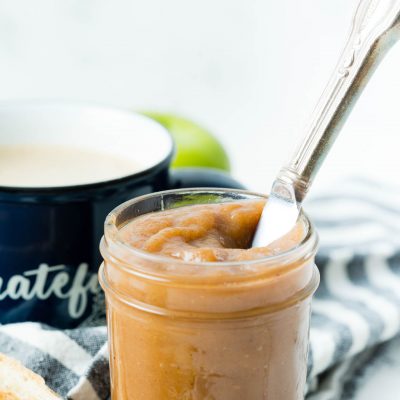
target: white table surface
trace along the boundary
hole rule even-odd
[[[335,63],[345,39],[356,0],[323,1],[319,0],[205,0],[199,1],[177,0],[77,0],[65,1],[43,0],[3,0],[0,4],[0,100],[28,98],[53,98],[89,100],[136,109],[150,109],[175,111],[199,121],[212,130],[226,146],[232,158],[234,174],[252,189],[262,191],[267,189],[280,166],[288,157]],[[334,177],[360,172],[398,181],[400,132],[400,73],[400,45],[397,45],[383,63],[357,105],[315,184],[313,191],[317,192]],[[400,340],[390,346],[382,361],[371,362],[365,370],[365,378],[356,381],[358,389],[354,400],[400,399]]]

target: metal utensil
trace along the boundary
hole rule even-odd
[[[350,36],[333,74],[314,111],[304,139],[288,164],[283,167],[274,181],[268,201],[264,209],[253,240],[252,247],[266,246],[292,229],[296,222],[304,199],[318,170],[357,100],[372,74],[389,49],[400,38],[400,0],[361,0],[354,15]]]

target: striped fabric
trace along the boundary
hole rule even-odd
[[[344,382],[348,380],[358,364],[365,362],[370,348],[399,334],[400,326],[400,190],[361,179],[355,179],[343,182],[309,201],[306,207],[317,227],[321,238],[321,245],[317,259],[322,279],[313,303],[310,352],[309,359],[309,400],[340,400]],[[19,359],[45,378],[50,387],[64,397],[77,400],[109,399],[109,382],[105,326],[88,327],[67,331],[60,331],[35,323],[23,323],[0,326],[0,351]]]
[[[311,334],[311,349],[309,359],[309,377],[314,378],[338,362],[353,356],[374,345],[392,338],[400,332],[400,193],[399,189],[362,179],[352,179],[333,186],[322,195],[313,198],[307,205],[307,209],[317,227],[321,241],[317,259],[317,264],[321,274],[321,283],[313,302],[313,308]]]

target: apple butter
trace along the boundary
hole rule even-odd
[[[304,214],[300,216],[298,223],[287,235],[266,247],[249,248],[257,224],[265,202],[265,198],[243,191],[193,189],[152,194],[128,202],[115,209],[107,218],[101,248],[104,259],[99,275],[106,294],[112,389],[112,400],[303,400],[306,376],[310,306],[311,297],[318,284],[318,272],[314,264],[317,238],[313,228]]]

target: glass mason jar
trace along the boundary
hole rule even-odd
[[[99,272],[100,281],[106,295],[110,358],[112,400],[292,400],[303,399],[306,378],[311,298],[318,285],[319,275],[314,260],[318,237],[311,223],[303,213],[299,218],[305,229],[305,238],[293,248],[282,253],[261,259],[231,262],[187,262],[150,253],[131,247],[118,237],[119,230],[135,217],[151,212],[198,204],[217,203],[260,198],[260,195],[244,191],[209,189],[195,189],[162,192],[140,197],[123,204],[110,213],[105,222],[105,234],[101,243],[101,250],[104,260]]]

